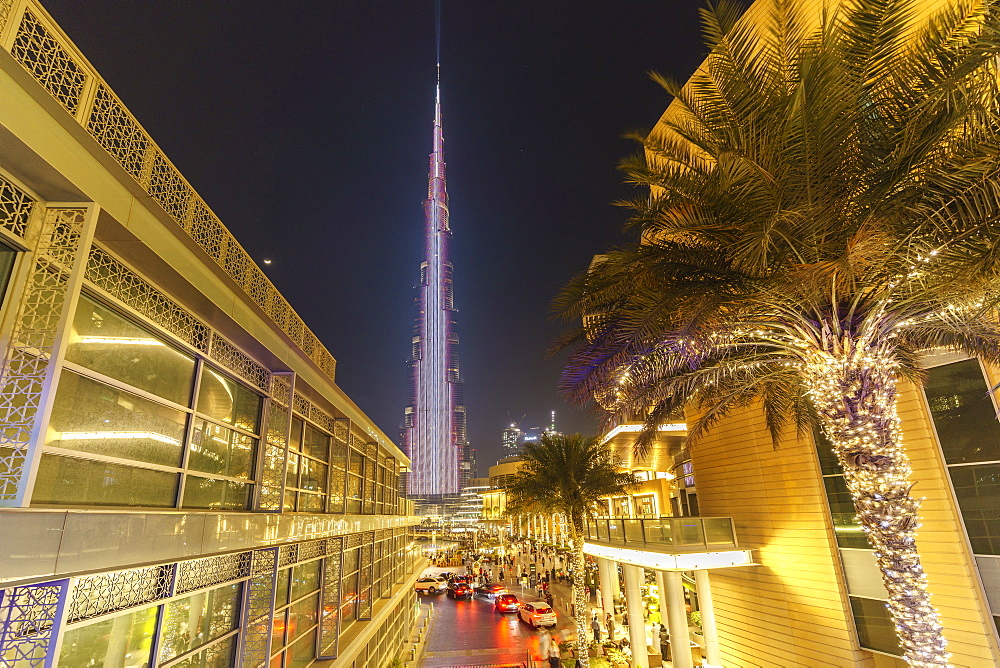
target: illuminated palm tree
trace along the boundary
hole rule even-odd
[[[635,477],[618,469],[619,458],[609,447],[595,439],[588,439],[578,434],[568,436],[546,433],[540,441],[524,443],[522,452],[523,462],[507,492],[508,498],[506,511],[508,515],[535,514],[550,516],[560,513],[566,518],[571,540],[573,577],[572,589],[577,629],[577,654],[584,667],[589,666],[588,649],[588,621],[586,617],[588,602],[585,593],[585,564],[583,547],[586,518],[594,512],[598,501],[601,497],[623,495],[635,485]]]
[[[825,13],[806,0],[759,0],[744,19],[728,4],[703,13],[710,57],[684,87],[653,75],[675,99],[657,130],[644,140],[643,154],[623,162],[629,181],[644,189],[632,203],[631,226],[643,243],[611,251],[566,287],[554,306],[567,319],[588,322],[563,342],[574,349],[563,375],[563,390],[580,404],[598,399],[612,422],[638,414],[649,416],[638,448],[648,445],[658,424],[688,407],[692,440],[737,407],[760,404],[773,437],[794,426],[801,435],[817,423],[835,451],[850,490],[859,521],[874,548],[905,659],[913,666],[941,666],[948,660],[937,612],[931,605],[914,537],[919,501],[912,496],[910,463],[901,446],[896,405],[900,379],[921,380],[920,353],[933,347],[961,351],[1000,364],[1000,334],[996,319],[1000,249],[1000,134],[996,56],[1000,48],[1000,10],[989,0],[949,0],[933,15],[921,0],[845,0]]]

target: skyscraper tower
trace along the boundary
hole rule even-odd
[[[406,492],[411,496],[423,497],[430,501],[459,493],[461,486],[467,483],[469,468],[465,409],[458,360],[458,336],[456,331],[453,292],[453,269],[449,259],[450,228],[444,157],[440,94],[440,65],[438,68],[433,134],[433,148],[430,158],[428,197],[424,204],[425,224],[425,255],[421,266],[416,298],[417,314],[414,325],[411,354],[409,364],[412,382],[410,399],[405,410],[402,438],[403,448],[412,461]]]

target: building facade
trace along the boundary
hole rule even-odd
[[[433,141],[428,182],[428,197],[425,203],[425,250],[416,297],[417,316],[414,325],[409,366],[411,377],[411,396],[405,409],[402,436],[403,449],[412,460],[412,471],[407,477],[407,494],[431,502],[440,501],[441,497],[457,495],[468,482],[471,472],[466,434],[466,421],[462,383],[459,371],[458,340],[455,318],[453,272],[449,251],[451,237],[443,146],[443,136],[439,82],[436,90]]]
[[[398,495],[398,479],[410,461],[335,384],[335,360],[38,2],[32,0],[0,1],[0,422],[0,664],[7,666],[380,666],[400,655],[416,605],[411,585],[422,562],[411,546],[412,504]]]

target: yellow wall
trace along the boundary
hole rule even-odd
[[[711,577],[726,666],[864,666],[879,668],[902,665],[901,661],[859,650],[853,638],[851,614],[815,450],[810,439],[785,438],[778,449],[773,447],[759,409],[746,409],[719,423],[707,436],[690,445],[702,516],[733,516],[741,545],[754,549],[758,567],[712,571]],[[922,525],[917,539],[933,602],[941,616],[954,665],[975,668],[1000,664],[993,626],[929,418],[922,392],[909,385],[901,388],[899,405],[904,443],[912,461],[916,494],[925,498],[921,509]]]
[[[771,666],[874,666],[869,653],[855,648],[851,618],[818,463],[811,440],[786,439],[778,450],[773,447],[759,410],[745,410],[719,423],[710,433],[690,446],[696,479],[700,511],[703,516],[732,516],[740,545],[753,549],[757,567],[712,570],[710,575],[724,664],[728,667]]]

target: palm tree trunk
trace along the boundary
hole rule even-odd
[[[897,400],[895,364],[887,352],[855,347],[844,352],[817,352],[807,364],[806,375],[812,400],[818,411],[822,427],[838,458],[851,494],[859,522],[875,552],[888,598],[888,605],[907,663],[912,666],[947,666],[946,642],[936,609],[931,605],[914,533],[919,525],[919,501],[910,495],[910,462],[902,447],[896,408]]]
[[[587,613],[589,605],[585,592],[585,559],[583,549],[584,524],[583,517],[573,513],[570,524],[570,531],[572,550],[573,576],[572,594],[577,632],[577,656],[583,668],[589,668],[589,631]]]

